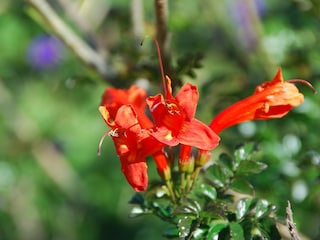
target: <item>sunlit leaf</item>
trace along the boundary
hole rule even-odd
[[[212,223],[210,229],[209,227],[207,238],[205,239],[212,240],[210,239],[214,240],[218,239],[219,235],[219,234],[221,231],[222,230],[226,227],[227,227],[228,223],[226,222],[217,221]]]
[[[177,215],[182,214],[180,215],[187,214],[197,216],[198,216],[200,211],[201,211],[201,207],[199,203],[195,200],[191,199],[184,199],[181,201],[182,205],[176,207],[174,211],[174,214]]]
[[[255,211],[255,217],[258,218],[262,217],[263,216],[267,213],[269,212],[269,203],[268,201],[263,199],[259,199],[256,204]]]
[[[193,218],[189,216],[185,216],[183,217],[178,220],[178,224],[177,225],[179,229],[179,236],[180,238],[184,238],[188,236],[190,233],[190,229],[192,222],[194,218]]]
[[[240,240],[244,240],[245,238],[244,239],[244,234],[242,226],[240,224],[233,222],[232,221],[229,225],[230,229],[230,234],[232,239]]]
[[[133,218],[136,217],[147,214],[147,213],[151,213],[146,211],[145,210],[138,206],[136,206],[132,208],[129,214],[129,217]]]
[[[247,160],[245,161],[241,161],[237,170],[236,175],[240,175],[255,174],[259,173],[268,167],[267,166],[267,165],[261,162],[257,162],[252,160]]]
[[[250,209],[251,205],[253,201],[253,199],[249,198],[244,198],[246,199],[241,199],[237,204],[235,214],[236,212],[236,217],[239,221],[241,219],[247,214]]]
[[[255,146],[253,143],[248,143],[243,145],[242,145],[235,150],[234,153],[235,158],[234,165],[234,170],[237,169],[237,168],[242,161],[248,160],[251,154],[253,153]]]
[[[217,195],[216,189],[213,187],[207,184],[203,183],[201,183],[197,190],[199,190],[197,191],[211,200],[215,200]]]
[[[206,229],[202,228],[198,228],[194,230],[192,234],[194,240],[195,239],[204,239],[204,238],[207,233],[208,229],[204,228]]]
[[[253,151],[254,147],[254,144],[252,143],[248,143],[244,144],[240,146],[236,149],[234,153],[235,157],[238,160],[236,161],[241,161],[246,160]]]

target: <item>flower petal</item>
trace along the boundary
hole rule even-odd
[[[176,98],[178,102],[180,107],[185,111],[187,120],[192,120],[190,119],[194,118],[199,97],[199,94],[196,86],[189,83],[187,83],[183,85],[183,86],[180,90],[176,96]]]
[[[150,133],[155,139],[156,139],[160,142],[166,145],[171,146],[175,146],[179,144],[179,141],[177,137],[173,136],[173,135],[172,131],[171,131],[165,127],[159,127],[156,129],[157,130]]]
[[[104,106],[109,112],[109,117],[110,121],[114,120],[118,110],[122,105],[126,105],[131,104],[133,108],[137,114],[137,117],[140,123],[143,128],[152,128],[153,124],[150,120],[146,115],[144,111],[146,106],[146,97],[147,95],[145,90],[137,86],[133,85],[128,90],[124,89],[106,88],[106,89],[102,97],[101,106]]]
[[[200,121],[196,119],[192,119],[190,123],[185,123],[184,130],[180,132],[180,134],[176,137],[178,138],[180,143],[186,145],[192,146],[203,150],[210,150],[214,148],[218,145],[220,140],[219,136],[214,133],[209,127]]]
[[[148,182],[147,167],[145,160],[144,161],[133,163],[127,164],[123,164],[122,167],[122,171],[124,174],[128,182],[132,187],[134,190],[138,192],[143,191],[147,189]]]
[[[209,126],[214,132],[218,133],[224,129],[239,123],[250,120],[258,120],[265,119],[280,118],[287,114],[292,108],[298,106],[304,101],[304,97],[293,83],[285,82],[284,83],[280,68],[271,82],[266,82],[258,86],[254,94],[232,105],[221,112],[213,119]]]
[[[115,118],[115,122],[116,126],[118,126],[124,129],[128,130],[128,129],[132,132],[140,133],[141,129],[140,125],[138,121],[137,116],[132,106],[130,105],[122,105],[118,110]]]

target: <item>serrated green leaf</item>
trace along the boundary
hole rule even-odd
[[[237,179],[234,179],[230,186],[230,190],[231,189],[237,192],[250,195],[254,195],[254,189],[252,185],[247,181],[245,179],[239,178],[235,178]]]
[[[246,239],[244,237],[244,232],[242,226],[240,224],[233,222],[232,221],[229,225],[230,229],[230,234],[232,239],[238,240],[242,240]]]
[[[240,163],[238,169],[237,167],[236,175],[240,176],[242,175],[255,174],[259,173],[268,167],[267,166],[267,165],[261,162],[257,162],[252,160],[246,160],[241,162]]]
[[[238,202],[236,208],[236,212],[235,210],[237,220],[239,220],[243,218],[248,212],[250,209],[252,202],[253,204],[253,199],[249,198],[245,198],[245,199],[238,200],[240,201]]]

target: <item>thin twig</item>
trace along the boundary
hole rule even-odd
[[[63,9],[63,10],[68,16],[82,31],[87,32],[91,32],[89,24],[88,26],[88,21],[86,21],[86,19],[81,18],[79,12],[79,2],[77,1],[71,1],[57,0],[57,1]]]
[[[84,41],[69,28],[60,18],[51,7],[45,0],[25,0],[36,10],[37,10],[46,21],[52,29],[58,38],[59,37],[86,65],[93,67],[101,76],[106,77],[108,72],[106,61],[106,56],[104,56],[93,49]]]
[[[156,25],[157,33],[156,38],[158,39],[160,48],[162,52],[163,60],[164,70],[167,75],[170,75],[170,42],[167,24],[168,22],[168,0],[155,0],[156,21]]]
[[[286,209],[287,216],[286,221],[289,233],[290,233],[291,239],[292,240],[301,240],[299,236],[295,225],[293,221],[293,217],[292,213],[291,206],[290,202],[288,200],[288,205]]]

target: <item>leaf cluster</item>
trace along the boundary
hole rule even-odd
[[[183,195],[175,202],[168,196],[166,187],[160,183],[160,184],[151,188],[144,194],[137,194],[131,199],[130,203],[135,205],[131,213],[132,217],[148,214],[152,214],[157,216],[173,225],[164,232],[163,237],[174,239],[280,239],[280,235],[276,227],[275,206],[270,203],[266,200],[254,196],[254,187],[245,179],[249,175],[258,173],[267,168],[265,164],[254,159],[254,153],[256,150],[255,144],[246,144],[235,149],[233,157],[226,154],[221,154],[218,160],[201,172],[190,193]]]

